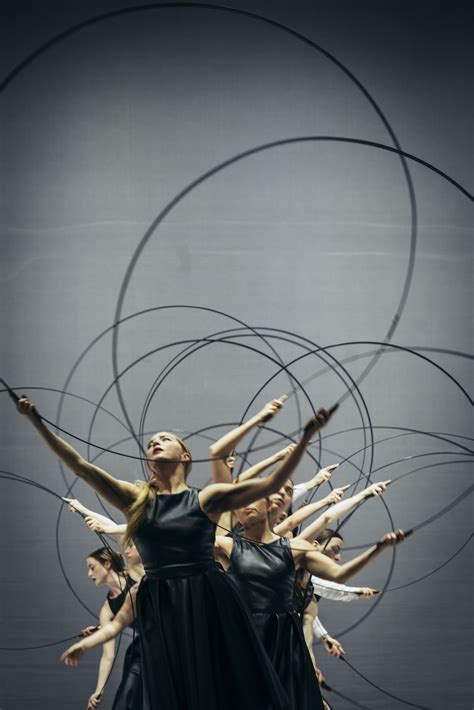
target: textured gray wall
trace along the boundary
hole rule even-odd
[[[156,311],[132,318],[118,330],[118,370],[143,357],[120,379],[126,415],[113,388],[112,341],[110,331],[89,350],[69,381],[67,395],[59,413],[60,393],[80,353],[113,323],[121,286],[135,250],[158,213],[192,180],[238,153],[271,141],[311,135],[347,136],[394,145],[384,125],[360,90],[334,62],[288,33],[249,17],[205,9],[173,8],[124,15],[90,26],[54,45],[17,75],[3,93],[2,194],[2,377],[31,395],[43,414],[79,437],[136,457],[137,447],[129,438],[126,414],[137,430],[147,394],[156,376],[185,345],[150,353],[159,347],[241,326],[225,315],[185,308]],[[261,385],[277,371],[270,344],[287,363],[307,351],[304,337],[326,348],[356,379],[370,360],[374,345],[336,345],[350,341],[383,341],[398,309],[410,264],[410,201],[401,162],[396,155],[364,146],[312,142],[287,145],[253,155],[205,180],[170,211],[141,251],[124,294],[122,317],[157,306],[185,305],[216,309],[251,326],[291,330],[298,342],[243,336],[204,347],[175,368],[152,401],[143,423],[145,432],[165,428],[190,432],[209,426],[209,437],[225,431],[218,423],[237,422]],[[420,350],[457,380],[410,352],[386,351],[361,384],[360,396],[347,398],[323,435],[321,463],[351,458],[334,476],[334,483],[354,482],[360,468],[375,479],[404,476],[384,497],[395,526],[410,528],[428,519],[468,490],[471,480],[472,431],[472,407],[458,385],[472,393],[472,248],[469,199],[425,167],[409,162],[419,212],[415,259],[407,300],[391,343]],[[430,162],[471,190],[468,22],[463,3],[387,2],[236,2],[233,6],[267,16],[307,36],[347,66],[380,105],[404,150]],[[373,605],[321,603],[321,618],[332,634],[341,638],[351,664],[384,689],[419,708],[472,708],[471,544],[440,571],[417,584],[387,593],[364,622],[343,636]],[[2,558],[4,562],[2,648],[32,646],[62,640],[92,621],[105,595],[87,580],[84,558],[99,542],[49,493],[10,479],[1,480]],[[98,652],[91,652],[75,671],[57,663],[62,643],[40,650],[2,652],[1,710],[35,710],[53,706],[82,709],[95,684]],[[55,34],[97,14],[121,7],[118,2],[18,3],[6,13],[0,50],[4,75]],[[398,547],[389,589],[414,581],[447,561],[471,535],[472,503],[467,498]],[[71,482],[4,394],[0,398],[2,417],[2,469],[40,482],[62,496]],[[308,392],[291,398],[274,427],[286,433],[295,431],[314,405],[329,404],[344,395],[347,385],[312,354],[290,368]],[[316,648],[327,682],[361,707],[390,709],[404,707]],[[348,546],[367,543],[392,528],[387,509],[378,501],[362,509],[344,529]],[[139,463],[107,452],[97,460],[112,473],[131,480],[140,476]],[[362,584],[383,586],[390,570],[390,553],[355,579]],[[291,388],[282,373],[258,397],[251,410]],[[206,458],[208,439],[198,435],[190,439],[195,458]],[[79,482],[73,493],[91,507],[99,507],[95,496]],[[120,673],[118,662],[101,707],[109,708]],[[207,463],[194,466],[193,483],[201,486],[209,477]],[[369,424],[374,428],[373,462],[361,427]],[[310,477],[315,464],[308,457],[295,479]],[[379,441],[403,432],[389,427],[404,427],[422,432]],[[353,708],[351,701],[335,696],[334,708]],[[95,457],[100,451],[76,442],[82,453]],[[89,611],[73,595],[60,568],[56,544],[68,582]],[[104,410],[90,423],[102,395]],[[264,434],[259,443],[275,441],[275,435]],[[443,441],[428,434],[444,432]]]

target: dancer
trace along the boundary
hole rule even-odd
[[[101,626],[111,621],[120,609],[135,581],[127,575],[122,556],[106,546],[90,553],[87,559],[88,577],[98,586],[105,585],[109,588],[109,592],[99,614],[99,622]],[[127,651],[122,681],[114,699],[113,710],[138,710],[141,706],[141,680],[136,668],[139,663],[138,645],[134,641]],[[87,710],[93,710],[97,708],[102,699],[105,687],[113,667],[115,656],[115,639],[104,643],[99,667],[99,671],[95,690],[88,699]],[[135,669],[134,678],[138,679],[133,690],[132,699],[137,700],[135,705],[126,700],[123,686],[130,673],[130,668]],[[82,632],[87,635],[92,631],[90,626]]]
[[[68,444],[46,427],[27,398],[22,396],[17,405],[20,413],[25,414],[54,452],[83,480],[126,515],[128,523],[127,536],[133,539],[141,555],[147,577],[140,585],[136,598],[143,664],[144,710],[211,710],[253,708],[273,710],[287,707],[287,698],[256,634],[247,610],[231,580],[215,562],[213,552],[216,523],[224,511],[250,504],[254,500],[274,492],[287,480],[300,460],[311,438],[329,419],[329,413],[321,409],[307,425],[297,446],[269,477],[236,484],[212,484],[199,492],[188,487],[186,480],[191,464],[191,453],[184,443],[172,433],[159,432],[150,439],[147,448],[147,462],[150,478],[147,483],[134,484],[119,480],[84,459]]]
[[[127,599],[131,599],[131,591],[144,575],[144,570],[139,553],[132,541],[124,544],[124,537],[126,530],[126,526],[116,524],[107,517],[88,509],[76,499],[63,498],[71,511],[81,513],[88,528],[94,532],[106,534],[115,538],[121,548],[122,554],[127,560],[125,587],[123,581],[121,593],[115,596],[108,595],[108,607],[113,614],[105,616],[105,623],[115,616]],[[114,699],[112,710],[142,710],[143,705],[141,681],[142,669],[139,638],[136,632],[136,625],[131,618],[131,626],[133,630],[133,641],[126,650],[121,680]],[[97,630],[97,625],[85,628],[82,633],[87,637]],[[103,548],[105,556],[113,551],[108,548]],[[101,692],[96,700],[97,704],[103,696]],[[114,649],[112,648],[112,663],[114,659]],[[100,624],[104,626],[104,620],[100,619]],[[90,705],[92,709],[98,705]]]
[[[387,536],[368,555],[364,553],[358,563],[354,563],[342,572],[337,565],[335,569],[325,567],[320,558],[326,559],[306,540],[298,538],[291,540],[279,537],[273,532],[269,521],[271,504],[268,498],[263,498],[235,511],[238,519],[244,529],[244,538],[216,537],[216,550],[219,561],[228,568],[229,573],[238,586],[254,617],[256,627],[290,700],[290,707],[294,710],[306,710],[323,706],[311,659],[304,639],[302,625],[293,605],[293,599],[296,571],[301,567],[312,573],[332,579],[351,576],[359,571],[387,545],[402,541],[404,535],[401,530]],[[359,495],[333,506],[321,517],[325,520],[337,517],[359,503]],[[380,482],[370,487],[369,496],[379,496],[386,488],[387,482]]]
[[[285,481],[280,489],[270,496],[271,504],[270,512],[272,528],[281,523],[283,528],[274,531],[281,535],[287,535],[310,515],[318,510],[339,500],[342,494],[338,488],[324,499],[314,504],[309,510],[286,522],[293,502],[294,491],[298,490],[299,500],[308,492],[331,478],[332,473],[340,464],[336,463],[322,469],[308,481],[295,487],[292,480]],[[281,411],[287,398],[286,394],[281,397],[270,401],[255,415],[225,434],[221,438],[211,445],[209,449],[212,461],[211,466],[213,480],[231,483],[233,479],[233,465],[234,459],[232,455],[237,445],[253,428],[261,426]],[[284,458],[292,451],[295,445],[292,443],[285,448],[244,471],[236,477],[235,482],[242,482],[256,477],[266,469]],[[225,534],[231,532],[235,535],[242,534],[243,528],[235,519],[234,512],[230,511],[223,514],[219,522],[218,535]],[[229,459],[233,461],[229,466]]]

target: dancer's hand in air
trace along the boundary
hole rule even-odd
[[[60,660],[69,666],[77,666],[85,651],[81,642],[77,642],[71,646],[61,655]]]
[[[306,440],[311,438],[316,432],[326,425],[329,420],[331,416],[328,410],[322,408],[318,410],[315,416],[308,421],[304,428],[304,437]]]
[[[343,497],[346,492],[350,486],[350,483],[348,485],[335,489],[323,499],[326,505],[332,505],[339,502]]]
[[[87,511],[86,507],[79,501],[80,500],[63,497],[62,500],[66,502],[68,505],[68,509],[72,512],[83,513],[84,515]]]
[[[280,398],[271,400],[271,402],[267,403],[257,415],[261,423],[263,423],[269,420],[282,409],[283,406],[288,397],[286,395],[282,395]]]
[[[387,479],[389,480],[382,481],[375,483],[364,489],[363,494],[364,498],[376,497],[382,494],[386,490],[387,486],[391,483],[391,479]]]
[[[361,587],[359,591],[359,598],[363,599],[367,598],[380,594],[380,590],[366,587]]]
[[[329,465],[319,470],[319,472],[311,479],[304,484],[307,490],[311,490],[312,488],[320,486],[323,483],[331,479],[332,472],[341,464],[337,463],[335,464]]]
[[[404,531],[400,529],[398,530],[388,533],[382,537],[380,541],[376,544],[378,548],[383,548],[391,546],[395,546],[404,541],[406,536]]]
[[[37,416],[37,411],[35,406],[29,399],[25,394],[22,394],[16,405],[17,407],[17,411],[21,414],[31,419],[35,419],[38,415]]]

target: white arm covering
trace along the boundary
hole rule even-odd
[[[313,622],[313,632],[316,637],[316,638],[320,639],[325,636],[329,635],[327,631],[324,627],[320,621],[318,616],[316,616]]]
[[[296,484],[293,489],[293,496],[292,505],[294,506],[301,502],[306,498],[309,493],[304,484]]]
[[[313,585],[315,594],[322,597],[334,600],[348,602],[352,601],[358,598],[361,591],[359,587],[351,587],[335,582],[322,579],[316,576],[312,576],[311,581]]]

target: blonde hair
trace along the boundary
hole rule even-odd
[[[146,482],[140,481],[135,482],[140,489],[138,496],[126,511],[127,527],[123,540],[123,544],[127,545],[129,541],[132,541],[133,537],[144,520],[148,506],[152,503],[156,495],[157,489],[157,484],[153,479]],[[185,480],[187,479],[192,467],[191,452],[188,446],[181,438],[176,435],[171,433],[171,434],[179,443],[184,453],[188,453],[191,459],[181,462],[184,469]]]

